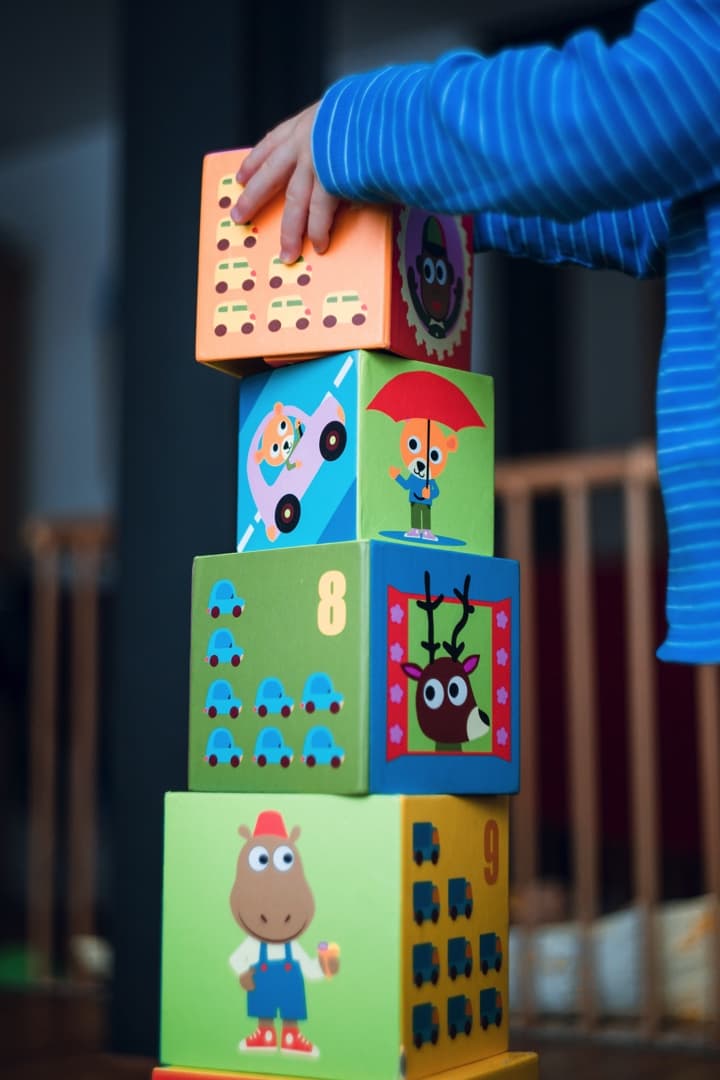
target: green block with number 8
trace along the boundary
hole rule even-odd
[[[519,617],[517,564],[509,560],[371,541],[352,541],[291,549],[202,556],[194,561],[190,679],[189,786],[191,790],[360,794],[375,792],[504,794],[517,790],[519,756],[517,662]],[[431,598],[435,649],[428,648],[427,596]],[[443,706],[434,688],[447,682],[447,700]],[[439,682],[429,667],[439,663]]]

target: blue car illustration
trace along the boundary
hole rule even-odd
[[[332,733],[326,726],[315,726],[307,733],[304,744],[302,758],[303,762],[310,767],[317,765],[330,765],[334,768],[338,768],[345,759],[345,750],[335,745]]]
[[[260,732],[255,743],[254,761],[261,767],[271,764],[280,764],[282,768],[287,768],[293,760],[294,756],[293,750],[285,745],[282,734],[278,728],[272,727],[265,727]]]
[[[221,615],[231,615],[238,618],[242,613],[245,606],[245,600],[236,594],[235,589],[231,581],[223,579],[218,581],[212,586],[208,603],[207,610],[212,618],[217,618]]]
[[[210,686],[208,691],[204,710],[210,718],[214,719],[217,715],[228,715],[234,719],[238,716],[242,708],[242,701],[234,695],[231,685],[227,680],[215,680]]]
[[[243,757],[243,750],[234,744],[233,736],[227,728],[215,728],[208,738],[205,755],[205,759],[212,768],[220,764],[229,764],[234,768],[238,767]]]
[[[244,651],[241,647],[237,646],[230,631],[225,629],[218,629],[211,635],[207,648],[207,654],[204,659],[213,667],[223,663],[229,663],[236,668],[243,659]]]
[[[268,715],[281,715],[288,718],[294,707],[294,701],[286,695],[282,683],[275,677],[269,677],[262,680],[257,691],[254,708],[255,712],[261,717]]]
[[[310,714],[317,710],[328,710],[335,715],[341,709],[344,703],[343,695],[334,690],[330,676],[323,672],[313,672],[307,679],[305,683],[302,696],[301,707]]]

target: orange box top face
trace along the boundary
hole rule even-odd
[[[459,219],[399,208],[345,204],[339,207],[328,253],[319,257],[306,239],[299,261],[288,267],[279,260],[280,226],[284,200],[279,194],[249,224],[237,225],[230,215],[241,189],[235,177],[247,149],[208,154],[204,160],[201,201],[196,342],[197,360],[240,374],[255,370],[263,360],[272,365],[358,348],[388,349],[407,358],[438,361],[454,367],[469,368],[470,252],[467,229]]]

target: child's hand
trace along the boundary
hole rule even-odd
[[[317,105],[312,105],[296,116],[283,122],[265,136],[244,160],[237,174],[237,181],[246,186],[231,211],[232,218],[238,223],[245,223],[278,192],[285,191],[285,206],[281,223],[280,256],[285,263],[292,263],[299,257],[305,235],[309,238],[318,254],[325,252],[329,246],[330,232],[339,200],[324,190],[314,170],[311,142],[312,129]]]

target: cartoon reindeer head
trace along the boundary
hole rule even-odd
[[[429,662],[424,668],[412,662],[402,664],[402,669],[409,678],[417,681],[416,700],[416,712],[419,725],[424,734],[435,741],[439,748],[452,748],[485,734],[491,728],[487,714],[478,707],[468,676],[478,666],[479,654],[473,654],[461,661],[460,657],[466,645],[458,639],[468,620],[475,610],[468,600],[470,575],[466,575],[462,591],[452,589],[462,606],[460,617],[454,628],[451,642],[443,641],[442,646],[447,655],[435,658],[441,644],[435,641],[433,613],[445,599],[442,593],[432,600],[429,571],[424,571],[425,599],[416,601],[418,607],[427,613],[428,627],[428,639],[420,643],[429,655]]]

